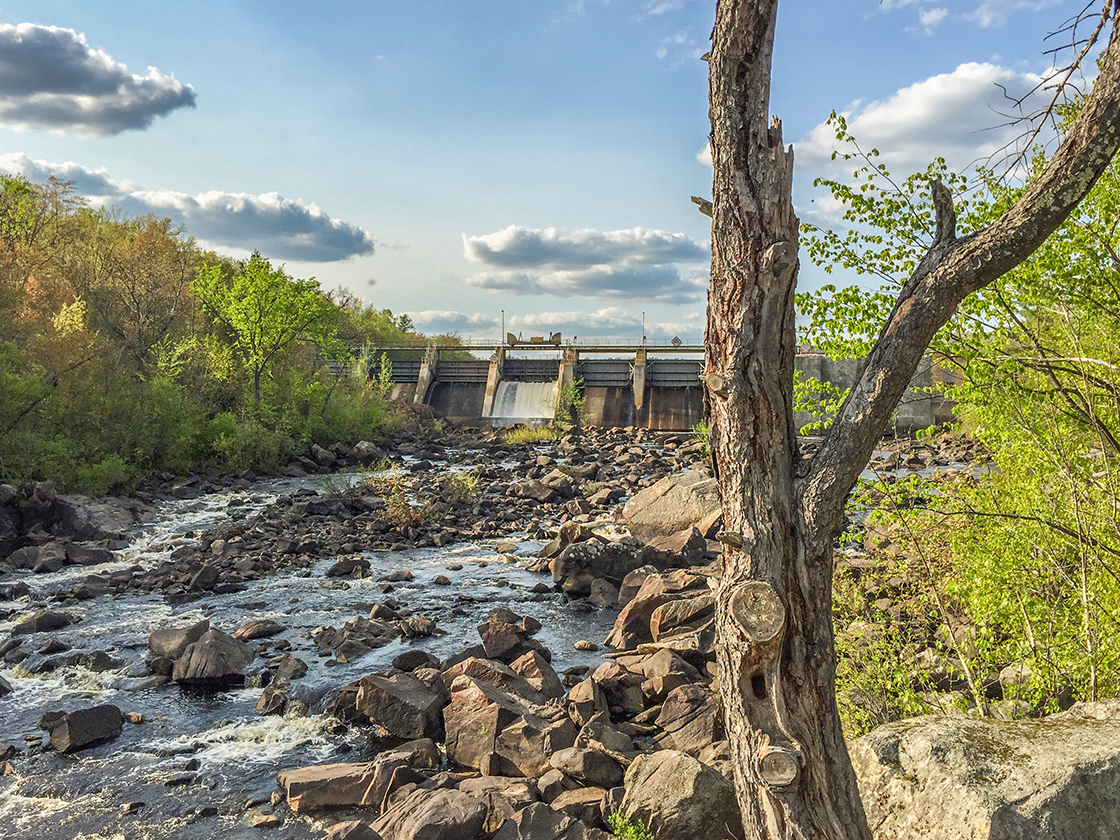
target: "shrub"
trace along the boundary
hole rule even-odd
[[[559,430],[553,426],[540,426],[534,427],[521,425],[512,428],[503,435],[505,442],[514,445],[524,445],[554,440],[559,437]]]
[[[615,812],[608,817],[607,821],[612,833],[622,840],[653,840],[653,836],[649,829],[637,821],[620,812]]]

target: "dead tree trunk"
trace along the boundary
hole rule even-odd
[[[713,253],[706,339],[711,444],[724,511],[723,575],[718,600],[718,665],[735,765],[736,785],[748,838],[870,838],[835,704],[831,595],[834,536],[844,523],[844,502],[932,338],[964,298],[1027,258],[1078,204],[1120,147],[1120,43],[1115,30],[1097,83],[1065,141],[1017,204],[990,228],[957,240],[951,196],[938,182],[932,185],[938,215],[935,242],[906,285],[818,455],[805,464],[799,458],[793,421],[794,293],[799,228],[791,202],[793,155],[782,143],[780,123],[768,115],[770,68],[777,0],[719,0],[709,67],[713,163]]]

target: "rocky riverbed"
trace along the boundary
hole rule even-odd
[[[47,485],[0,489],[0,667],[0,836],[112,838],[516,838],[601,838],[614,811],[658,828],[658,837],[725,838],[739,835],[713,660],[718,504],[699,445],[686,435],[598,429],[535,445],[510,445],[492,429],[439,436],[416,428],[389,441],[311,450],[289,465],[287,476],[263,481],[251,475],[162,477],[127,499],[84,500],[58,495]],[[976,454],[966,441],[933,446],[885,446],[871,466],[884,473],[960,468]]]

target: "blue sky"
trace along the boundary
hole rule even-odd
[[[710,227],[688,198],[710,195],[711,169],[703,162],[707,131],[707,66],[702,60],[714,18],[715,0],[374,0],[312,4],[285,0],[0,2],[0,172],[69,177],[93,204],[171,216],[207,247],[239,257],[257,249],[298,277],[315,277],[329,290],[341,285],[377,307],[411,314],[420,329],[496,338],[504,309],[507,329],[527,335],[553,330],[588,338],[638,338],[644,312],[650,337],[702,335]],[[824,120],[833,109],[845,112],[862,143],[880,148],[894,171],[909,173],[939,153],[961,168],[1006,143],[1000,86],[1025,93],[1050,66],[1045,39],[1084,4],[1049,0],[785,0],[779,14],[771,111],[782,119],[797,160],[795,202],[803,221],[836,222],[836,209],[811,187],[813,176],[837,173]],[[801,286],[819,283],[821,275],[803,259]]]

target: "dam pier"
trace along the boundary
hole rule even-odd
[[[583,396],[582,423],[602,427],[636,427],[657,430],[689,430],[704,419],[705,346],[675,341],[662,343],[626,344],[544,341],[471,341],[456,345],[429,345],[421,359],[399,359],[391,362],[391,399],[428,406],[439,416],[456,423],[472,425],[505,425],[544,423],[554,419],[560,395],[578,387]],[[941,395],[938,385],[952,384],[952,373],[930,363],[922,365],[894,415],[893,431],[905,435],[952,419],[952,403]],[[820,353],[804,352],[796,355],[796,367],[803,375],[845,390],[855,381],[862,360],[832,360]],[[371,371],[376,375],[381,354],[416,348],[385,346],[372,349]],[[800,427],[814,418],[805,411],[794,417]],[[464,351],[489,358],[463,358]]]

